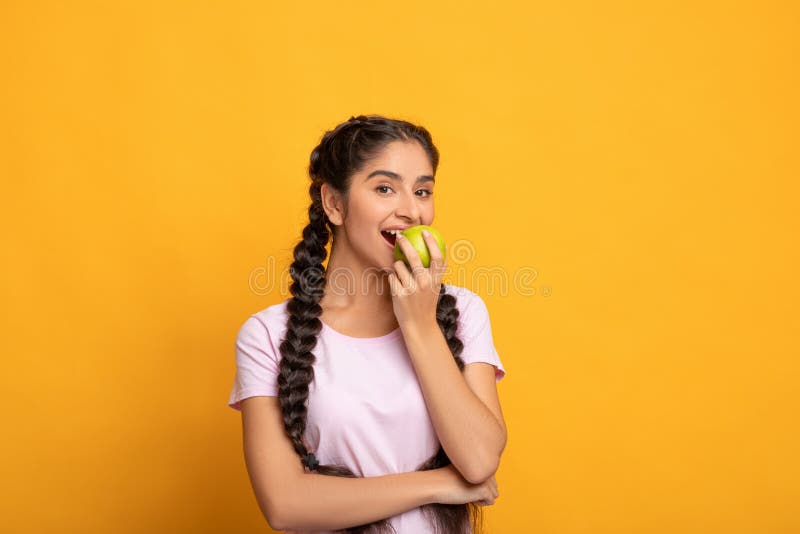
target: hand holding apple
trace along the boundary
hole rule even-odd
[[[401,232],[416,251],[418,254],[423,267],[428,268],[430,264],[431,256],[428,249],[425,238],[422,233],[424,229],[431,234],[435,240],[443,258],[446,257],[446,246],[444,240],[438,230],[430,226],[424,225],[415,225]],[[410,263],[403,251],[400,238],[395,241],[394,255],[395,259],[403,261],[407,266],[411,267]]]
[[[444,241],[438,231],[427,225],[420,225],[406,229],[399,233],[395,245],[395,255],[394,270],[388,274],[392,295],[394,313],[403,331],[420,326],[436,326],[436,310],[442,285],[441,277],[447,266],[445,259],[446,248]]]

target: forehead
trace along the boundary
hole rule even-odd
[[[417,141],[393,141],[385,146],[375,157],[366,163],[363,174],[365,178],[375,169],[386,169],[398,174],[404,178],[408,176],[414,178],[423,174],[432,175],[432,167],[427,153]]]

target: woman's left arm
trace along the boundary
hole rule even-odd
[[[457,365],[438,324],[413,326],[404,330],[404,338],[414,366],[432,422],[442,446],[453,464],[469,482],[476,484],[485,481],[496,472],[507,438],[507,434],[497,398],[494,367],[489,364],[476,363],[467,366],[463,376]],[[488,398],[482,400],[479,394]],[[465,379],[468,372],[469,380]]]
[[[466,365],[463,376],[459,369],[436,319],[436,309],[441,287],[441,277],[447,265],[433,237],[423,231],[431,259],[429,269],[423,266],[416,250],[401,233],[398,237],[398,242],[410,265],[397,260],[388,276],[392,292],[393,308],[410,354],[432,422],[440,442],[449,459],[467,481],[477,484],[487,480],[496,472],[507,438],[496,390],[494,366],[478,363]]]

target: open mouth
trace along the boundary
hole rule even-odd
[[[396,238],[395,231],[390,231],[382,230],[381,233],[384,239],[393,247],[394,247],[396,240]]]

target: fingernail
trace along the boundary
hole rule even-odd
[[[430,233],[426,230],[422,230],[422,233],[425,237],[429,237],[430,235]]]

